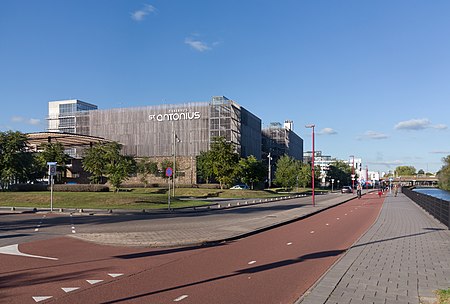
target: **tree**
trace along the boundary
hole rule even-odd
[[[104,178],[106,174],[106,166],[107,160],[105,156],[105,148],[103,144],[96,144],[84,151],[84,156],[82,162],[83,169],[91,174],[90,178],[91,182],[99,184],[104,182]]]
[[[18,131],[8,131],[4,132],[0,132],[0,185],[1,189],[7,189],[12,184],[20,182],[25,182],[28,180],[31,169],[33,165],[33,155],[27,151],[27,139],[26,135]]]
[[[133,157],[129,156],[124,156],[120,154],[122,147],[119,143],[115,142],[103,144],[97,144],[87,150],[83,160],[83,168],[92,174],[91,179],[94,182],[100,183],[105,175],[106,176],[117,192],[118,191],[123,181],[127,179],[129,175],[136,172],[136,163]]]
[[[211,151],[202,151],[197,157],[197,175],[198,179],[207,181],[205,183],[209,183],[214,176],[213,167],[213,160]]]
[[[235,151],[234,145],[232,143],[226,142],[225,138],[221,137],[217,137],[213,139],[210,150],[212,162],[212,171],[216,179],[219,181],[221,189],[223,189],[223,186],[231,184],[235,177],[236,169],[239,159],[239,155]]]
[[[132,156],[127,156],[119,155],[110,161],[106,166],[106,170],[108,178],[111,183],[115,189],[116,192],[118,192],[123,181],[127,179],[130,174],[136,172],[136,162]]]
[[[419,175],[425,175],[425,171],[422,169],[421,169],[416,173]]]
[[[158,172],[158,167],[156,162],[151,161],[148,157],[143,157],[145,158],[141,158],[137,164],[137,172],[142,175],[140,179],[143,184],[144,182],[144,186],[147,187],[148,183],[148,182],[147,178],[149,174],[157,175],[159,171]]]
[[[42,151],[37,154],[37,161],[39,165],[43,170],[45,174],[47,167],[47,162],[57,162],[57,169],[61,172],[65,172],[67,164],[69,161],[69,157],[64,151],[64,146],[59,142],[57,143],[50,143],[42,144],[40,148]]]
[[[411,166],[398,166],[395,170],[396,175],[399,176],[411,176],[416,175],[416,171],[415,167]]]
[[[297,184],[298,179],[301,179],[305,177],[300,173],[303,172],[303,173],[307,172],[306,170],[302,171],[302,167],[303,165],[300,161],[286,155],[282,155],[278,160],[276,164],[275,178],[274,182],[279,185],[286,189],[293,187]]]
[[[254,186],[254,183],[258,183],[264,181],[266,174],[266,169],[262,161],[258,161],[252,154],[246,158],[242,158],[239,160],[237,172],[237,176],[239,176],[241,181],[246,184],[251,185],[252,190]]]
[[[352,183],[351,176],[352,172],[352,168],[348,164],[343,161],[341,161],[337,160],[330,164],[329,169],[327,173],[327,178],[331,183],[331,179],[335,179],[335,182],[339,181],[341,185],[349,185]]]
[[[439,180],[438,187],[444,190],[450,191],[450,155],[449,155],[445,157],[441,160],[445,163],[444,164],[437,174]]]
[[[311,169],[310,165],[301,163],[301,167],[300,170],[298,174],[298,182],[301,187],[306,188],[307,186],[312,184],[311,175]],[[315,175],[319,173],[320,171],[315,170]]]

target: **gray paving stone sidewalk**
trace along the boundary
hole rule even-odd
[[[153,225],[149,222],[147,226],[138,226],[136,231],[93,232],[83,233],[82,228],[76,235],[69,235],[72,237],[103,244],[126,246],[148,246],[157,247],[197,245],[212,242],[218,242],[237,238],[302,218],[309,215],[340,204],[354,198],[354,195],[343,195],[336,193],[317,197],[315,207],[311,206],[311,197],[301,197],[253,205],[228,208],[223,208],[223,212],[230,212],[236,208],[244,211],[240,216],[228,217],[214,217],[215,211],[211,211],[212,219],[193,220],[173,218],[162,219]],[[291,208],[274,208],[263,215],[257,212],[245,212],[245,208],[265,208],[265,206],[283,206],[283,204],[292,204]],[[131,222],[129,227],[135,226]],[[232,204],[236,206],[236,200]],[[228,202],[222,205],[227,206]]]
[[[388,195],[378,219],[365,235],[329,270],[309,292],[296,302],[296,304],[343,303],[432,303],[436,297],[434,291],[438,289],[446,289],[450,287],[450,230],[429,215],[403,194],[396,196]]]

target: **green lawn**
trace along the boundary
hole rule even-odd
[[[167,208],[167,189],[155,188],[141,188],[137,189],[127,189],[118,193],[110,192],[53,192],[53,208],[101,209],[163,209]],[[268,191],[251,190],[209,189],[185,188],[177,188],[175,193],[176,197],[171,199],[171,207],[175,208],[204,205],[210,203],[198,199],[201,198],[212,197],[231,198],[254,198],[275,197],[281,195],[274,192]],[[50,208],[50,192],[0,192],[0,206],[7,207],[25,207]]]

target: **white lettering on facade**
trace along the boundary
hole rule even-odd
[[[159,122],[165,121],[169,121],[190,120],[196,120],[201,118],[201,113],[197,111],[195,112],[190,112],[186,109],[177,109],[173,110],[169,110],[168,113],[160,114],[150,114],[149,113],[148,118],[151,122],[155,120]]]

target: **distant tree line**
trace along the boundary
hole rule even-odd
[[[58,172],[65,172],[67,165],[70,161],[70,157],[64,153],[64,146],[60,143],[48,143],[41,145],[38,152],[29,152],[27,144],[27,135],[17,131],[0,132],[0,188],[4,190],[9,189],[11,185],[41,180],[47,176],[47,162],[54,161],[58,162]],[[244,183],[252,187],[264,185],[267,181],[267,165],[253,156],[241,158],[232,143],[228,142],[222,137],[213,138],[210,150],[201,152],[197,159],[197,175],[199,180],[206,183],[218,182],[222,188],[227,187],[235,183]],[[96,144],[86,150],[82,161],[83,169],[91,174],[90,179],[92,183],[104,183],[108,180],[117,191],[123,182],[132,175],[139,174],[141,182],[146,186],[149,175],[167,178],[164,173],[167,167],[171,167],[176,171],[171,160],[165,160],[159,164],[148,158],[141,158],[137,160],[131,156],[121,155],[122,145],[116,142],[102,144]],[[307,187],[311,185],[311,166],[284,154],[277,162],[273,180],[274,185],[288,189],[298,186]],[[329,183],[333,179],[341,185],[351,185],[351,167],[343,161],[336,161],[329,165],[326,178]],[[438,173],[439,187],[446,190],[450,190],[450,155],[443,159],[444,165]],[[400,166],[395,169],[395,176],[410,176],[418,174],[429,174],[420,169],[416,174],[416,169],[411,166]],[[320,168],[316,167],[314,179],[319,180]]]

